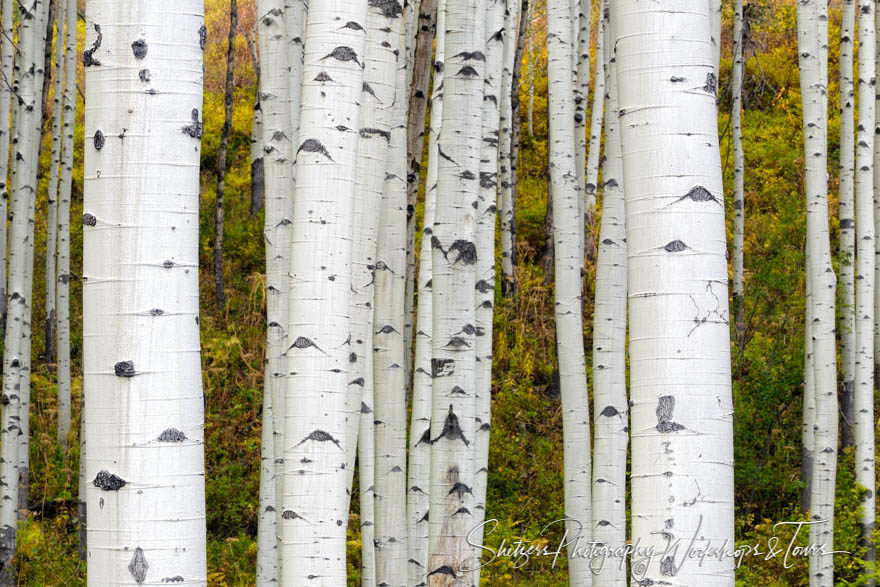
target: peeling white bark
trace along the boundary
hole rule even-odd
[[[201,378],[198,317],[199,175],[205,27],[202,0],[179,0],[173,8],[146,3],[128,4],[110,0],[91,0],[87,3],[84,242],[84,371],[87,502],[88,506],[88,580],[90,585],[132,585],[173,581],[180,576],[187,584],[207,585],[204,474],[204,398]]]
[[[663,552],[670,540],[697,538],[715,545],[734,542],[733,477],[733,441],[728,286],[722,177],[718,139],[714,48],[710,39],[710,4],[671,0],[650,4],[632,0],[611,3],[617,50],[617,77],[626,206],[630,332],[630,376],[632,432],[632,542]],[[725,556],[697,565],[687,563],[681,552],[652,558],[645,569],[632,565],[640,581],[678,585],[733,586],[734,560]]]

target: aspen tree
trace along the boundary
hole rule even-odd
[[[733,442],[728,285],[722,177],[717,124],[717,85],[710,22],[714,15],[708,2],[700,5],[680,0],[666,0],[650,5],[634,0],[612,1],[626,210],[632,440],[632,542],[662,552],[671,541],[697,539],[711,544],[734,543]],[[672,582],[677,585],[734,585],[734,559],[725,556],[691,565],[680,551],[652,558],[644,566],[633,561],[633,581],[645,583]]]
[[[806,304],[804,336],[804,393],[802,427],[802,446],[801,479],[803,484],[800,497],[800,511],[803,515],[809,512],[812,492],[812,481],[814,457],[816,409],[814,356],[811,329],[812,320],[811,289],[811,278],[808,272],[805,282],[805,296]]]
[[[396,85],[392,107],[390,147],[385,169],[385,180],[375,275],[375,320],[372,339],[376,402],[375,408],[376,532],[376,581],[378,585],[405,586],[407,578],[407,540],[406,517],[406,481],[407,415],[405,358],[408,353],[403,332],[408,319],[412,323],[405,301],[407,282],[407,237],[406,232],[407,200],[406,168],[407,164],[408,68],[401,58],[396,62]],[[405,40],[402,28],[395,24],[391,34],[397,33],[397,43],[392,37],[390,44],[399,51]]]
[[[843,0],[841,21],[839,94],[840,120],[839,213],[840,243],[840,286],[839,291],[840,317],[839,321],[841,362],[841,384],[840,397],[842,413],[841,446],[852,446],[854,417],[853,407],[856,358],[855,266],[856,262],[854,181],[855,169],[854,104],[855,100],[853,76],[855,27],[855,0]]]
[[[241,26],[239,21],[239,27],[246,41],[251,58],[253,70],[256,78],[253,112],[253,121],[250,145],[251,178],[250,191],[250,215],[254,216],[263,211],[265,199],[265,187],[264,164],[262,142],[263,135],[262,122],[262,109],[260,101],[261,75],[261,69],[255,36],[251,37]]]
[[[475,243],[477,251],[475,297],[476,341],[476,366],[475,477],[474,531],[471,541],[479,547],[483,542],[483,525],[486,515],[486,496],[488,484],[489,451],[491,416],[494,299],[495,295],[495,240],[497,211],[498,141],[500,120],[499,95],[502,85],[504,46],[504,27],[505,18],[518,7],[518,0],[487,0],[486,5],[485,55],[486,66],[482,118],[482,141],[479,178],[480,188],[476,211],[476,234]],[[479,584],[479,568],[475,573],[475,584]]]
[[[622,160],[618,119],[616,68],[614,52],[614,24],[610,18],[610,10],[604,8],[601,29],[611,42],[603,44],[603,54],[597,53],[597,71],[605,74],[605,161],[603,173],[602,212],[598,250],[594,312],[593,349],[594,449],[592,499],[592,540],[610,548],[623,548],[626,544],[626,470],[629,422],[626,384],[627,254]],[[626,582],[626,567],[616,561],[609,561],[595,574],[594,585],[620,585]],[[604,68],[599,65],[599,59],[604,60]]]
[[[856,482],[866,489],[861,504],[861,518],[862,540],[867,549],[865,556],[866,573],[874,573],[875,551],[873,536],[875,525],[875,494],[876,489],[875,458],[874,372],[874,349],[873,344],[875,280],[875,250],[873,162],[874,152],[875,103],[876,45],[875,14],[876,4],[874,0],[859,0],[857,21],[859,40],[858,71],[858,85],[860,98],[856,139],[855,183],[856,225],[856,307],[855,342],[854,417]]]
[[[13,0],[3,0],[0,9],[0,65],[0,113],[0,218],[8,218],[8,204],[10,193],[8,182],[11,138],[12,128],[10,124],[10,102],[12,94],[14,52],[13,35]],[[0,222],[0,323],[5,331],[7,312],[7,222]]]
[[[64,79],[62,100],[63,116],[60,181],[58,204],[57,287],[56,292],[57,326],[56,334],[58,403],[58,439],[61,446],[67,448],[71,416],[71,368],[70,281],[72,277],[70,265],[70,214],[74,152],[74,135],[76,119],[76,73],[77,9],[76,0],[64,0],[67,5],[64,12],[67,27],[65,32],[63,23],[59,19],[59,38],[63,30],[65,50],[63,61],[63,71]]]
[[[743,0],[735,0],[734,15],[732,78],[732,95],[731,122],[734,159],[734,198],[733,203],[734,213],[733,290],[732,296],[735,322],[735,341],[742,345],[744,324],[743,319],[744,287],[744,238],[745,228],[744,205],[744,159],[742,133],[742,94],[744,70],[743,25]]]
[[[272,393],[264,393],[261,417],[262,422],[259,488],[259,503],[257,537],[256,584],[261,587],[278,583],[278,566],[277,529],[275,507],[276,503],[274,443],[272,436]]]
[[[356,0],[330,0],[309,4],[305,33],[300,120],[295,158],[296,178],[290,257],[289,305],[285,387],[283,489],[281,497],[281,583],[287,585],[342,584],[346,575],[346,522],[348,517],[347,428],[347,395],[349,387],[350,294],[352,279],[352,236],[363,74],[367,4]],[[322,492],[313,491],[316,475],[322,479]]]
[[[516,228],[515,207],[516,182],[513,173],[513,138],[514,130],[518,125],[518,121],[514,116],[513,102],[518,99],[518,88],[514,83],[514,64],[518,38],[516,34],[519,10],[513,10],[508,13],[505,20],[504,55],[500,97],[499,169],[499,200],[501,243],[502,293],[506,297],[512,297],[515,292],[515,232]]]
[[[227,46],[227,65],[224,96],[224,123],[222,127],[216,167],[217,182],[214,212],[213,273],[214,273],[215,301],[219,310],[224,311],[226,304],[223,255],[225,208],[225,189],[227,165],[227,154],[232,122],[235,75],[235,46],[236,30],[238,26],[238,17],[237,0],[230,0],[228,37]]]
[[[375,368],[373,357],[375,323],[374,316],[376,284],[386,262],[377,257],[378,242],[382,238],[380,225],[387,164],[391,147],[391,124],[396,95],[397,58],[395,52],[402,49],[400,38],[402,28],[401,7],[393,3],[386,6],[369,6],[366,19],[366,37],[357,165],[357,188],[354,195],[354,225],[351,306],[351,348],[348,400],[348,459],[349,477],[354,473],[355,445],[359,466],[361,540],[362,544],[361,585],[376,585],[375,504],[376,492],[375,413]]]
[[[50,159],[50,176],[47,194],[47,232],[45,280],[46,296],[44,331],[45,335],[45,348],[44,359],[48,364],[54,361],[56,353],[56,306],[58,202],[59,181],[61,161],[62,92],[64,48],[63,36],[65,8],[63,2],[59,2],[55,15],[57,30],[55,45],[53,92],[53,107],[51,131],[52,135],[52,143]],[[52,38],[48,38],[48,47],[51,47]],[[50,77],[47,73],[46,80]]]
[[[807,269],[810,281],[811,335],[813,350],[815,400],[814,457],[812,478],[810,544],[823,548],[825,554],[813,553],[810,559],[810,584],[821,587],[833,585],[833,520],[837,457],[838,418],[835,325],[835,298],[836,280],[831,263],[827,190],[827,56],[828,52],[827,5],[813,0],[805,0],[797,4],[798,47],[804,130],[807,227]]]
[[[27,478],[27,425],[31,366],[31,330],[34,252],[33,248],[39,141],[38,129],[41,124],[37,59],[43,55],[39,52],[42,6],[39,0],[18,2],[19,18],[17,59],[15,63],[17,99],[19,104],[12,158],[15,167],[10,198],[10,225],[8,237],[8,264],[7,323],[4,342],[3,363],[3,396],[9,400],[2,405],[2,428],[0,432],[0,535],[0,582],[15,581],[10,565],[16,546],[16,532],[20,499],[26,493],[21,486]]]
[[[88,580],[90,585],[128,585],[169,582],[207,584],[204,469],[204,406],[199,351],[198,293],[200,141],[202,136],[203,54],[207,36],[201,0],[179,0],[174,6],[89,0],[86,7],[86,69],[84,239],[84,370],[86,465],[88,520]]]
[[[547,9],[548,99],[550,179],[552,197],[555,289],[555,315],[558,364],[562,403],[564,499],[569,560],[569,584],[573,586],[591,585],[590,560],[576,554],[577,540],[589,543],[592,520],[591,497],[590,426],[584,352],[582,337],[583,328],[581,272],[583,265],[583,217],[582,213],[583,194],[578,183],[577,167],[583,167],[570,121],[574,116],[574,102],[570,99],[572,82],[569,65],[576,46],[564,1],[548,0]]]
[[[433,393],[431,427],[431,449],[428,581],[430,585],[442,585],[454,579],[471,585],[476,561],[474,548],[466,539],[474,524],[475,453],[475,391],[476,335],[474,299],[478,253],[475,242],[476,209],[478,205],[483,93],[485,77],[485,2],[481,0],[448,0],[446,6],[445,38],[444,115],[438,140],[439,161],[435,216],[431,238],[433,282],[432,287],[433,318],[432,359]]]
[[[605,21],[603,17],[604,12],[605,0],[600,0],[597,30],[595,77],[592,101],[589,147],[586,168],[585,199],[585,209],[589,219],[593,214],[596,203],[597,182],[599,174],[601,145],[605,96],[604,49],[603,49]],[[530,105],[530,130],[531,128],[532,110],[534,106]],[[530,89],[530,100],[534,89]]]
[[[585,218],[588,210],[595,205],[595,187],[592,192],[592,199],[586,183],[587,149],[588,144],[587,131],[587,110],[590,80],[591,58],[590,54],[591,34],[591,0],[572,0],[573,6],[572,23],[575,27],[574,34],[575,50],[573,56],[574,61],[575,81],[574,97],[575,103],[575,138],[576,144],[578,184],[584,201],[580,204]]]
[[[417,330],[414,336],[413,393],[412,397],[407,480],[408,585],[427,584],[429,528],[429,488],[431,445],[433,307],[432,299],[433,279],[432,246],[439,159],[438,141],[443,115],[443,92],[445,65],[446,0],[437,0],[436,37],[433,67],[434,72],[430,124],[428,134],[428,166],[425,185],[425,208],[419,259],[418,280]]]

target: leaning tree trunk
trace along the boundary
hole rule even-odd
[[[626,548],[626,470],[629,422],[626,383],[627,267],[626,231],[621,148],[618,118],[616,70],[613,41],[603,45],[603,54],[597,53],[597,71],[605,74],[604,93],[607,97],[605,105],[605,161],[603,173],[602,211],[597,260],[593,331],[594,445],[592,500],[592,540],[611,549]],[[626,567],[616,561],[609,561],[595,574],[594,585],[611,587],[626,583]],[[610,41],[614,39],[614,24],[610,19],[610,10],[604,9],[601,29]],[[600,60],[604,60],[604,68],[600,66]]]
[[[744,293],[744,186],[744,158],[742,136],[742,93],[744,70],[743,43],[743,0],[735,0],[732,78],[732,95],[731,122],[734,159],[734,201],[733,290],[732,296],[735,325],[735,339],[738,345],[743,345],[744,327],[743,313]]]
[[[402,49],[400,38],[402,23],[401,14],[393,9],[386,11],[377,6],[368,8],[366,20],[366,41],[364,56],[363,92],[361,96],[360,135],[358,146],[356,190],[354,196],[354,217],[351,297],[350,301],[351,329],[347,431],[349,484],[353,478],[356,453],[358,460],[361,543],[361,584],[365,587],[376,585],[376,486],[375,417],[374,322],[375,292],[380,273],[384,276],[385,272],[377,257],[378,240],[382,238],[380,224],[387,163],[391,146],[391,126],[396,94],[397,58],[395,52]],[[402,325],[398,324],[397,333],[402,332]]]
[[[0,218],[8,218],[7,205],[10,193],[7,181],[9,173],[10,148],[12,128],[10,124],[10,103],[12,92],[14,52],[13,35],[13,0],[3,0],[0,12],[0,73],[5,81],[0,84]],[[6,302],[7,284],[7,222],[0,222],[0,334],[5,332],[7,308]]]
[[[864,557],[866,573],[874,573],[875,551],[873,537],[876,510],[875,501],[876,481],[875,466],[874,365],[873,347],[875,268],[874,189],[873,170],[875,111],[874,107],[876,63],[875,14],[876,0],[859,0],[858,19],[859,50],[858,61],[858,84],[860,97],[856,143],[855,201],[856,205],[856,308],[855,341],[856,365],[854,385],[854,423],[856,482],[865,489],[861,504],[861,520],[862,540],[867,549]],[[869,578],[869,584],[874,585],[875,581]]]
[[[841,404],[841,446],[853,446],[854,406],[854,379],[856,366],[855,337],[856,318],[855,307],[855,293],[856,289],[854,268],[856,260],[854,193],[855,156],[854,117],[853,49],[855,36],[855,0],[843,0],[842,7],[840,53],[840,162],[839,173],[840,287],[838,292],[840,308],[839,328],[840,332],[841,378],[840,400]]]
[[[407,270],[407,185],[406,180],[407,156],[407,124],[408,114],[407,67],[398,59],[396,70],[396,90],[392,109],[390,147],[385,169],[385,186],[378,240],[375,275],[375,317],[372,340],[375,389],[375,505],[376,585],[403,586],[407,580],[407,551],[406,502],[406,462],[407,412],[405,358],[410,353],[405,344],[404,329],[407,322],[412,323],[412,317],[406,308]],[[391,34],[397,33],[397,40],[390,38],[391,47],[399,49],[403,45],[404,37],[397,18]]]
[[[588,221],[594,216],[598,183],[604,107],[606,96],[603,50],[604,30],[606,23],[603,17],[604,12],[605,0],[600,0],[597,34],[595,68],[595,77],[591,113],[590,134],[588,156],[586,167],[585,200],[585,209]],[[531,130],[531,108],[530,110],[530,134]],[[587,237],[593,238],[588,232]],[[589,35],[586,40],[589,44]],[[583,96],[586,100],[586,91]],[[591,226],[587,226],[588,231]]]
[[[193,584],[207,583],[204,475],[204,401],[200,365],[198,316],[199,194],[203,52],[207,36],[201,0],[177,0],[173,26],[168,26],[168,8],[150,3],[127,4],[111,0],[92,0],[87,3],[85,156],[84,237],[84,379],[88,490],[88,579],[90,585],[132,585],[182,579]]]
[[[516,183],[513,174],[513,133],[520,123],[515,115],[514,101],[518,101],[519,88],[515,83],[514,66],[518,37],[514,34],[516,19],[513,17],[514,27],[507,24],[511,18],[509,14],[505,24],[507,32],[504,38],[504,62],[501,82],[500,105],[499,158],[499,203],[501,243],[502,292],[505,297],[513,297],[516,288],[515,275],[516,254],[515,249],[516,226],[515,209]],[[523,5],[527,5],[528,0],[523,0]]]
[[[64,11],[66,23],[64,65],[63,108],[64,116],[62,133],[60,181],[58,204],[57,286],[56,293],[57,327],[56,333],[58,404],[58,441],[66,451],[71,420],[71,361],[70,296],[70,281],[72,277],[70,266],[70,213],[74,156],[74,136],[76,120],[77,5],[75,0],[65,0],[67,5]],[[64,27],[62,23],[59,27],[59,39]]]
[[[438,141],[443,115],[443,90],[445,50],[446,0],[437,0],[436,45],[433,67],[434,72],[428,147],[428,166],[425,187],[425,208],[418,269],[418,280],[417,331],[414,336],[415,343],[407,483],[408,567],[408,585],[427,584],[429,529],[429,487],[431,443],[432,378],[433,288],[432,239],[434,223],[439,161]]]
[[[227,66],[224,97],[224,123],[222,128],[217,158],[217,184],[214,211],[213,274],[214,272],[215,301],[221,313],[226,306],[223,254],[224,234],[225,182],[227,167],[227,152],[232,123],[235,73],[235,42],[238,19],[237,0],[230,0],[229,25],[227,55]]]
[[[495,240],[497,211],[498,147],[498,136],[500,121],[499,97],[504,61],[504,38],[514,26],[519,0],[490,0],[486,5],[485,55],[486,67],[482,119],[482,140],[479,179],[480,188],[476,208],[475,244],[477,252],[475,298],[474,302],[476,326],[475,446],[474,529],[471,541],[479,548],[483,543],[483,525],[486,515],[486,498],[488,483],[493,354],[493,330],[495,287]],[[480,570],[476,569],[473,584],[479,585]]]
[[[45,344],[44,359],[47,363],[52,363],[56,355],[56,304],[57,258],[58,196],[61,159],[61,140],[62,108],[64,44],[63,36],[65,16],[65,5],[61,1],[54,11],[56,17],[57,29],[54,66],[55,72],[53,83],[52,144],[50,164],[50,176],[47,194],[47,232],[45,281],[46,295],[44,333]],[[51,48],[51,37],[47,44]],[[47,70],[46,80],[50,77]]]
[[[804,127],[807,228],[807,268],[811,281],[811,336],[813,345],[815,402],[814,451],[811,504],[810,544],[822,547],[825,553],[810,553],[810,579],[812,585],[821,587],[833,585],[833,523],[837,458],[838,421],[835,328],[835,297],[836,281],[832,266],[828,225],[827,174],[827,4],[813,0],[805,0],[797,4],[799,64]]]
[[[285,387],[283,491],[281,498],[281,583],[287,585],[335,584],[346,581],[346,531],[348,515],[347,428],[347,397],[349,386],[350,293],[352,282],[352,239],[360,118],[367,5],[357,0],[330,0],[309,5],[305,33],[299,137],[296,152],[296,179],[292,231],[297,237],[291,243],[286,383]],[[322,479],[322,492],[312,490],[316,475]]]
[[[472,584],[476,552],[466,538],[473,527],[475,471],[474,467],[476,334],[474,300],[478,256],[473,202],[478,202],[482,111],[485,74],[485,2],[481,0],[448,0],[446,8],[444,99],[444,116],[438,141],[439,162],[435,217],[432,236],[433,304],[433,343],[432,365],[433,385],[430,487],[430,527],[428,571],[429,585],[444,585],[453,579]]]
[[[569,559],[569,584],[573,586],[591,585],[590,559],[576,554],[576,537],[589,543],[592,520],[591,497],[590,428],[583,336],[582,296],[583,238],[582,192],[578,183],[577,167],[583,167],[573,132],[574,102],[571,98],[573,79],[570,66],[576,46],[569,17],[569,8],[565,0],[548,0],[547,11],[548,98],[550,176],[553,216],[556,340],[562,404],[564,500]]]
[[[34,223],[38,162],[40,115],[39,90],[36,72],[38,59],[43,58],[38,44],[42,37],[38,15],[41,11],[39,0],[19,2],[18,54],[15,65],[18,99],[20,105],[16,129],[13,182],[11,195],[8,270],[8,313],[3,355],[3,394],[9,401],[3,403],[0,460],[0,574],[0,584],[15,583],[14,571],[10,564],[16,548],[16,532],[21,491],[20,480],[26,476],[27,455],[18,454],[27,444],[27,427],[31,358],[31,333]]]
[[[653,7],[637,0],[612,2],[626,206],[630,331],[630,373],[632,436],[632,542],[662,552],[670,540],[689,540],[694,536],[713,544],[734,543],[733,442],[728,283],[722,177],[717,127],[716,80],[710,34],[710,4],[666,0]],[[681,585],[734,585],[734,560],[723,556],[696,566],[675,555],[654,557],[643,566],[634,561],[633,580],[646,584],[672,581]]]

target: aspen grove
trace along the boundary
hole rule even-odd
[[[877,435],[880,370],[880,99],[876,84],[880,45],[876,0],[161,0],[0,0],[0,386],[0,585],[205,585],[415,587],[498,585],[645,586],[876,585]]]

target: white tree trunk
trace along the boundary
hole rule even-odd
[[[836,281],[831,262],[828,222],[827,177],[827,4],[813,0],[797,3],[798,41],[801,91],[803,104],[807,219],[807,268],[811,281],[811,335],[813,347],[815,400],[816,410],[814,432],[814,461],[812,482],[810,544],[823,547],[826,553],[833,551],[833,520],[837,458],[838,419],[835,326],[835,297]],[[810,581],[813,586],[833,586],[833,554],[810,556]]]
[[[595,188],[592,193],[593,198],[589,198],[590,191],[586,186],[587,149],[588,143],[587,134],[587,108],[589,92],[591,63],[590,59],[591,29],[591,0],[572,0],[573,6],[574,41],[575,45],[573,56],[575,71],[575,86],[574,90],[575,110],[574,118],[575,126],[575,144],[577,159],[577,164],[576,168],[580,193],[584,201],[580,203],[583,219],[588,209],[595,205]]]
[[[53,362],[55,357],[56,305],[57,261],[58,196],[61,160],[61,141],[63,76],[65,7],[62,1],[56,11],[56,28],[53,90],[52,139],[52,149],[50,159],[50,176],[47,194],[47,234],[45,284],[46,291],[45,320],[45,353],[44,358],[47,363]],[[61,430],[59,425],[59,442]]]
[[[77,93],[76,89],[77,35],[77,0],[64,0],[67,4],[65,11],[66,27],[65,38],[63,101],[64,118],[62,131],[60,188],[58,202],[57,288],[56,293],[57,323],[56,337],[58,401],[58,438],[62,447],[67,448],[70,429],[71,412],[70,301],[70,214],[74,152],[74,139]],[[59,18],[59,40],[64,29],[63,21]]]
[[[408,567],[408,585],[427,584],[429,528],[429,487],[431,444],[433,308],[432,299],[432,245],[439,160],[438,141],[443,115],[443,91],[445,50],[446,0],[438,0],[437,9],[433,88],[429,133],[428,166],[426,179],[423,230],[420,246],[418,280],[417,331],[414,336],[415,346],[407,486]]]
[[[518,92],[518,88],[513,88],[513,74],[517,40],[517,26],[520,10],[516,9],[508,13],[505,19],[504,46],[504,59],[500,95],[499,169],[499,202],[501,245],[502,290],[506,297],[513,296],[515,289],[514,261],[515,257],[515,180],[512,167],[513,125],[520,122],[513,120],[513,92]]]
[[[8,580],[6,573],[13,572],[8,566],[14,553],[20,493],[20,479],[26,476],[27,453],[20,455],[22,446],[26,447],[31,361],[31,333],[34,223],[38,162],[39,133],[34,131],[40,126],[40,102],[36,74],[39,41],[42,37],[39,0],[19,3],[18,53],[15,68],[18,80],[17,90],[20,107],[16,127],[13,182],[11,190],[8,271],[7,326],[5,334],[3,365],[3,396],[9,400],[3,403],[0,460],[0,558],[1,580]]]
[[[732,297],[734,313],[736,342],[742,344],[743,329],[744,277],[744,239],[745,227],[744,204],[744,157],[742,137],[742,94],[744,70],[743,43],[743,0],[735,0],[733,42],[731,127],[734,158],[734,196],[733,200],[734,216],[733,273],[733,293]]]
[[[256,584],[261,587],[278,583],[278,567],[277,530],[275,506],[277,502],[275,491],[275,466],[272,419],[273,417],[272,394],[264,390],[261,418],[263,423],[261,433],[261,452],[259,488],[259,503],[257,541]],[[266,369],[266,380],[271,376]]]
[[[347,400],[350,364],[350,294],[352,279],[352,237],[363,74],[367,5],[357,0],[330,0],[309,5],[305,37],[301,112],[296,160],[296,186],[292,230],[296,237],[291,244],[284,431],[284,476],[281,500],[281,583],[287,585],[342,584],[346,575],[346,529],[348,516],[347,429]],[[313,491],[316,475],[323,479],[321,492]]]
[[[590,134],[585,187],[585,208],[588,218],[592,218],[595,208],[598,183],[605,100],[606,96],[604,64],[604,30],[606,23],[603,17],[605,10],[605,0],[600,0],[597,30],[595,78],[591,114]],[[586,40],[589,44],[589,36]],[[586,92],[583,97],[586,99]]]
[[[626,469],[629,425],[626,380],[627,274],[627,252],[622,160],[618,116],[616,68],[613,43],[604,44],[603,56],[597,53],[597,72],[602,71],[606,79],[603,93],[607,96],[605,106],[605,161],[603,173],[602,216],[599,237],[593,326],[594,444],[592,503],[592,540],[612,548],[623,548],[626,544]],[[624,585],[626,581],[626,568],[622,561],[610,560],[599,568],[594,580],[596,586]],[[601,29],[611,39],[615,38],[609,10],[604,10]],[[600,68],[599,59],[604,59],[604,68]]]
[[[433,306],[432,374],[434,378],[431,427],[430,526],[428,577],[429,585],[472,584],[476,552],[466,538],[473,527],[475,500],[475,398],[476,334],[474,300],[478,254],[475,242],[475,217],[479,191],[482,110],[485,74],[485,2],[481,0],[448,0],[446,6],[445,39],[444,112],[438,143],[439,161],[435,216],[432,234]]]
[[[858,17],[859,50],[858,61],[858,84],[860,97],[856,143],[856,168],[855,183],[857,260],[856,297],[856,367],[854,385],[854,423],[856,482],[867,490],[861,502],[862,540],[868,549],[865,558],[867,571],[872,573],[875,556],[873,537],[876,510],[875,501],[876,482],[875,463],[874,366],[873,330],[874,326],[875,250],[873,160],[874,156],[875,98],[876,51],[875,26],[876,0],[859,0]]]
[[[814,356],[813,351],[812,328],[812,309],[811,276],[807,273],[805,283],[805,295],[806,305],[804,339],[804,393],[802,427],[802,450],[801,481],[804,485],[801,492],[800,512],[805,515],[809,510],[812,491],[812,480],[814,457],[816,409]]]
[[[482,139],[479,180],[480,188],[476,211],[476,232],[475,243],[477,252],[475,298],[476,339],[475,438],[475,483],[474,534],[471,541],[480,547],[483,543],[483,523],[486,517],[486,499],[488,480],[493,354],[493,326],[496,277],[495,256],[495,241],[497,210],[498,172],[498,142],[500,127],[500,91],[502,87],[504,49],[504,18],[518,7],[520,0],[489,0],[486,4],[485,54],[486,66],[482,119]],[[474,584],[479,585],[480,570],[474,574]]]
[[[855,0],[843,0],[842,7],[840,50],[839,104],[840,110],[839,223],[840,231],[840,287],[838,292],[840,308],[839,328],[840,332],[841,374],[842,442],[843,446],[852,445],[854,383],[856,364],[855,335],[855,266],[856,260],[854,182],[855,167],[854,108],[853,57],[855,33]]]
[[[716,80],[711,39],[709,2],[700,5],[680,0],[666,0],[650,6],[635,0],[623,0],[612,7],[617,50],[617,77],[626,205],[630,331],[630,373],[632,436],[632,542],[663,552],[670,540],[697,538],[701,545],[734,543],[733,472],[733,441],[728,286],[722,177],[717,129]],[[734,559],[723,556],[696,566],[679,553],[654,557],[644,566],[633,560],[633,580],[673,585],[734,585]]]
[[[204,398],[201,378],[198,317],[199,189],[203,55],[205,31],[202,0],[178,0],[172,26],[167,7],[147,3],[127,4],[109,0],[91,0],[87,3],[84,242],[84,371],[87,500],[88,504],[88,579],[90,585],[131,585],[182,580],[190,584],[207,584],[204,477]]]
[[[722,0],[708,0],[709,4],[710,30],[710,41],[713,53],[712,59],[716,84],[720,78],[720,65],[722,37]]]
[[[380,6],[369,7],[366,20],[365,66],[361,99],[360,130],[357,164],[357,188],[355,192],[351,308],[351,349],[348,400],[349,421],[348,430],[349,476],[354,472],[353,447],[357,447],[359,467],[361,540],[362,544],[361,584],[365,586],[376,585],[375,504],[376,490],[375,417],[375,372],[373,360],[374,315],[376,283],[380,273],[377,252],[387,162],[390,150],[392,113],[395,105],[397,75],[395,50],[401,50],[400,36],[402,27],[401,16],[393,4],[387,11]]]
[[[562,404],[564,455],[564,499],[569,559],[569,584],[573,586],[587,586],[591,584],[590,560],[576,554],[576,542],[589,543],[591,534],[591,479],[589,411],[583,339],[582,294],[581,270],[583,266],[583,195],[578,182],[577,167],[583,167],[573,133],[574,103],[571,99],[573,82],[570,67],[575,46],[566,2],[562,0],[549,0],[547,8],[548,99],[550,176],[552,197],[555,262],[555,308],[557,351]]]
[[[12,94],[14,52],[13,35],[13,0],[3,0],[0,12],[0,31],[3,35],[0,39],[0,74],[2,74],[2,83],[0,83],[0,218],[8,218],[7,206],[10,192],[8,184],[11,136],[12,130],[10,123],[10,102]],[[7,223],[3,221],[0,225],[0,322],[5,329],[7,309]]]

